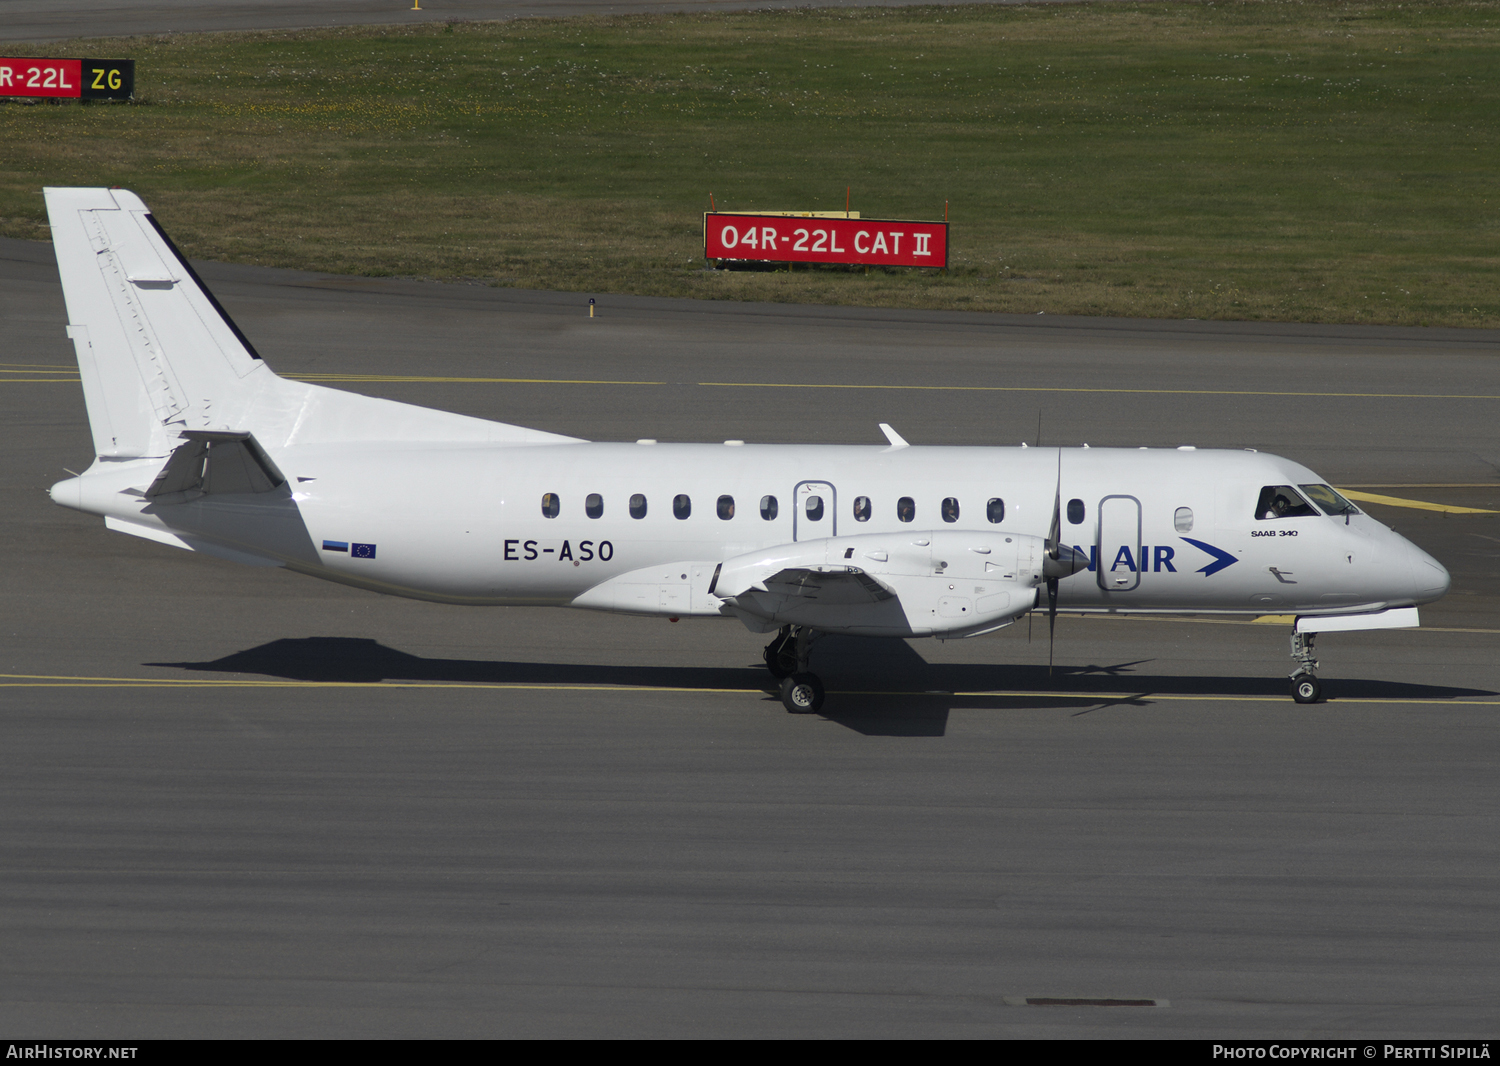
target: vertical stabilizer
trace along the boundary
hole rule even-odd
[[[152,218],[145,204],[133,193],[119,189],[48,188],[45,195],[69,319],[68,332],[77,352],[96,455],[115,459],[169,455],[184,429],[213,429],[237,420],[234,397],[250,393],[241,380],[264,367],[256,354]]]

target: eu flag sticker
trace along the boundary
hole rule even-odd
[[[376,544],[367,544],[355,543],[351,545],[351,556],[355,558],[372,559],[376,558]]]
[[[349,548],[348,542],[344,542],[325,539],[322,544],[323,551],[340,552],[347,552]]]

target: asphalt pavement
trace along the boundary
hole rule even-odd
[[[0,482],[7,563],[0,589],[0,867],[0,1029],[13,1038],[212,1036],[1492,1036],[1500,951],[1496,788],[1500,542],[1498,517],[1371,506],[1451,568],[1455,587],[1415,631],[1327,635],[1320,644],[1329,702],[1302,708],[1286,697],[1286,626],[1060,618],[1056,676],[1047,677],[1045,625],[951,643],[827,639],[813,661],[833,692],[821,716],[786,715],[757,664],[760,640],[733,623],[644,621],[566,610],[453,608],[394,599],[191,555],[122,535],[47,500],[46,486],[92,459],[50,246],[0,240]],[[1043,442],[1258,447],[1307,462],[1335,483],[1402,498],[1500,510],[1500,336],[1492,332],[1042,318],[661,300],[522,291],[202,264],[199,271],[278,372],[348,376],[348,388],[597,439],[878,442],[882,420],[916,443],[994,443]],[[1039,996],[1155,1000],[1158,1006],[1025,1006]],[[468,377],[546,379],[527,385],[444,381]]]

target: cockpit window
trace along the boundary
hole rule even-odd
[[[1303,493],[1328,515],[1338,516],[1362,513],[1358,508],[1335,490],[1326,484],[1311,484],[1299,486]]]
[[[1290,485],[1265,486],[1261,491],[1256,507],[1255,515],[1258,520],[1268,520],[1292,517],[1315,516],[1318,512]]]

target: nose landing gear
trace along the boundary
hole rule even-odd
[[[1291,654],[1298,664],[1290,679],[1291,694],[1295,702],[1302,704],[1317,703],[1321,698],[1321,684],[1316,675],[1319,664],[1313,653],[1315,633],[1293,632],[1291,639]]]
[[[811,647],[824,634],[803,627],[785,626],[765,648],[764,659],[773,676],[780,680],[780,696],[789,714],[816,713],[823,705],[825,693],[820,679],[807,670]]]

